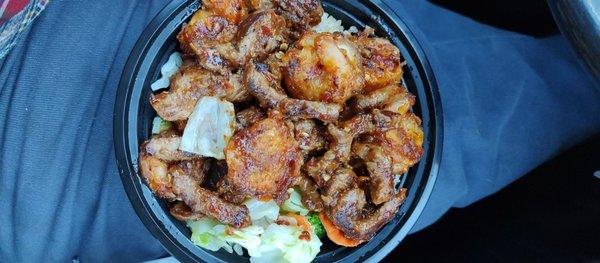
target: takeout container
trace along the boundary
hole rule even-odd
[[[117,163],[126,192],[137,214],[148,229],[172,255],[182,262],[240,262],[248,261],[247,255],[239,256],[222,250],[215,252],[201,249],[189,240],[190,232],[184,223],[178,221],[169,214],[166,202],[156,198],[138,175],[138,150],[141,143],[150,137],[152,121],[156,114],[149,102],[151,91],[150,84],[160,77],[160,68],[167,60],[169,55],[178,49],[176,36],[184,22],[188,20],[201,5],[199,0],[173,0],[151,21],[137,42],[127,62],[122,75],[117,94],[114,113],[114,139]],[[441,156],[442,140],[442,110],[436,82],[428,61],[420,45],[400,17],[384,3],[377,1],[330,1],[324,0],[323,5],[326,12],[341,20],[346,28],[353,25],[362,30],[366,24],[376,29],[376,35],[390,39],[400,50],[402,56],[406,63],[403,80],[404,84],[412,94],[416,95],[416,103],[412,110],[421,118],[424,131],[424,155],[421,161],[404,175],[400,185],[408,188],[407,197],[395,218],[381,229],[370,241],[355,248],[346,248],[335,245],[325,238],[319,254],[314,262],[336,262],[379,261],[395,248],[407,234],[421,213],[429,197],[436,179]]]

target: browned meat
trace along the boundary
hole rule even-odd
[[[404,114],[408,112],[415,103],[415,96],[409,93],[405,90],[405,92],[397,94],[389,99],[385,106],[384,105],[383,110],[397,113],[402,114]]]
[[[331,103],[343,103],[352,96],[362,91],[364,84],[364,74],[361,57],[356,44],[341,34],[335,33],[323,33],[307,32],[296,42],[294,47],[288,50],[282,61],[286,64],[284,80],[288,91],[293,98]]]
[[[195,54],[201,66],[207,69],[224,74],[238,67],[240,59],[239,55],[233,41],[234,41],[240,22],[247,16],[248,10],[243,0],[203,0],[202,9],[197,11],[192,17],[188,24],[185,24],[177,37],[181,45],[182,50],[188,54]]]
[[[359,95],[356,96],[356,105],[358,109],[362,110],[369,109],[377,107],[381,107],[385,103],[393,96],[401,92],[400,88],[394,85],[391,85],[386,87],[375,90],[371,92]]]
[[[248,9],[244,0],[202,0],[202,9],[209,11],[213,13],[218,16],[222,17],[229,21],[233,23],[239,23],[245,18],[248,13]]]
[[[202,213],[211,216],[224,223],[237,227],[244,227],[250,225],[250,219],[248,209],[244,206],[235,205],[225,201],[218,196],[218,194],[206,189],[202,188],[197,180],[184,169],[178,166],[172,166],[170,170],[173,177],[173,191],[177,197],[190,207],[193,213]]]
[[[322,211],[323,207],[323,202],[315,184],[309,177],[303,175],[298,177],[295,183],[296,188],[300,191],[302,197],[302,201],[303,205],[311,211],[315,211],[318,212]]]
[[[357,187],[357,177],[355,173],[350,169],[346,168],[341,168],[336,170],[333,174],[332,178],[328,181],[321,187],[322,191],[321,197],[326,208],[335,206],[339,197],[345,192],[350,189]]]
[[[179,120],[174,122],[174,126],[177,131],[179,135],[183,134],[184,131],[187,124],[187,119],[183,119],[185,120]]]
[[[282,60],[283,56],[286,54],[280,51],[278,52],[272,53],[267,57],[263,63],[268,66],[268,70],[271,74],[270,76],[274,82],[280,83],[283,78],[283,72],[282,72],[285,65]],[[285,94],[285,92],[281,86],[282,85],[278,85],[273,88],[278,88],[277,92],[284,94]]]
[[[327,142],[325,136],[324,126],[318,126],[314,120],[306,119],[308,120],[299,120],[294,123],[294,131],[296,140],[299,142],[299,147],[303,152],[304,156],[314,151],[319,151],[325,148]]]
[[[198,158],[191,160],[187,161],[183,161],[174,166],[171,166],[169,170],[170,173],[177,172],[181,172],[195,180],[198,184],[202,184],[207,176],[208,171],[210,167],[210,160],[203,158]]]
[[[402,188],[388,201],[383,204],[372,212],[355,217],[354,220],[349,220],[345,222],[335,222],[337,226],[341,228],[345,235],[347,237],[360,240],[368,240],[384,225],[394,218],[399,209],[399,208],[404,201],[406,196],[406,189]],[[351,199],[352,195],[351,198],[341,198],[338,204],[343,204],[345,199]],[[362,190],[353,190],[362,192]],[[364,193],[362,197],[364,197]]]
[[[394,85],[390,85],[383,88],[378,89],[365,94],[357,95],[356,98],[356,106],[358,110],[363,110],[375,108],[379,108],[383,110],[403,114],[408,112],[415,102],[415,97],[407,91],[404,87]]]
[[[284,18],[276,14],[274,10],[267,10],[254,13],[247,17],[240,25],[237,34],[237,44],[239,55],[242,59],[241,64],[245,64],[253,58],[264,59],[271,53],[279,49],[279,46],[286,41],[285,30],[285,22]]]
[[[352,152],[364,160],[367,156],[371,148],[380,148],[385,156],[389,156],[392,162],[393,174],[401,174],[405,172],[417,162],[423,154],[423,131],[420,125],[421,121],[417,116],[410,112],[403,115],[395,115],[393,119],[393,125],[390,126],[390,129],[377,131],[368,136],[361,142],[353,144]]]
[[[324,12],[320,0],[274,0],[279,12],[285,17],[289,27],[296,31],[298,35],[319,23]]]
[[[383,111],[377,109],[373,109],[370,113],[360,113],[348,120],[344,121],[340,123],[340,127],[346,130],[351,131],[352,135],[354,136],[366,133],[384,132],[388,130],[400,127],[405,117],[402,115],[393,112],[389,112]]]
[[[240,130],[249,126],[267,117],[266,113],[261,109],[258,107],[253,105],[248,108],[241,111],[236,114],[236,130]]]
[[[225,150],[228,172],[224,179],[226,183],[236,192],[251,197],[260,198],[272,198],[280,204],[287,196],[287,190],[298,175],[301,164],[300,154],[297,143],[293,136],[293,132],[286,124],[281,116],[273,116],[260,121],[236,133],[230,141]]]
[[[205,215],[201,213],[196,213],[191,210],[191,208],[184,203],[179,201],[180,202],[176,202],[170,207],[169,211],[172,216],[181,221],[195,220],[199,220],[206,216]]]
[[[369,189],[371,200],[374,204],[378,205],[388,201],[391,199],[395,191],[394,186],[394,177],[392,173],[392,164],[390,158],[384,154],[382,150],[374,146],[365,157],[365,163],[370,175],[369,185]]]
[[[163,137],[158,136],[151,139],[142,145],[143,150],[149,155],[168,162],[185,160],[189,160],[201,157],[192,153],[182,151],[178,149],[181,141],[181,137],[174,135],[171,136]]]
[[[168,171],[168,164],[165,162],[155,157],[148,155],[145,149],[145,143],[140,148],[139,161],[138,159],[140,173],[153,193],[159,198],[174,199],[175,195],[172,190],[172,178]]]
[[[398,48],[387,39],[376,37],[369,37],[373,32],[372,28],[367,27],[357,38],[356,42],[360,49],[360,53],[363,59],[363,63],[365,74],[365,91],[372,91],[390,85],[394,85],[399,83],[402,77],[403,72],[402,67],[403,65]]]
[[[316,157],[309,160],[305,167],[308,175],[315,180],[318,186],[323,186],[335,170],[343,164],[348,162],[350,158],[351,149],[353,138],[350,132],[339,128],[334,125],[330,124],[328,126],[328,131],[333,140],[330,144],[328,149],[322,157]]]
[[[341,106],[337,104],[291,99],[278,90],[281,90],[280,85],[264,64],[260,64],[248,63],[244,75],[244,82],[250,93],[259,100],[260,104],[264,107],[273,108],[278,110],[288,117],[294,119],[302,119],[315,118],[327,122],[331,122],[336,121],[341,110]]]
[[[177,37],[184,53],[196,55],[201,66],[212,71],[223,73],[229,72],[232,69],[238,67],[237,62],[239,59],[233,41],[237,32],[237,26],[238,22],[229,20],[209,10],[202,9],[195,13],[188,24],[184,25]],[[237,13],[234,13],[229,16],[237,17]]]
[[[405,189],[401,189],[398,193],[392,193],[390,200],[377,207],[373,208],[365,207],[366,203],[366,197],[363,191],[358,186],[358,177],[349,169],[339,169],[333,176],[324,189],[322,197],[325,205],[325,210],[326,214],[339,229],[343,231],[346,237],[359,240],[367,240],[371,238],[373,234],[394,217],[405,198]]]
[[[150,103],[157,112],[160,117],[166,120],[171,121],[183,120],[187,119],[192,112],[198,100],[204,96],[216,96],[232,102],[239,102],[247,100],[251,98],[242,84],[242,77],[238,74],[233,74],[221,75],[202,68],[195,64],[191,64],[182,67],[176,74],[171,77],[169,90],[151,96]]]
[[[323,9],[320,0],[246,0],[246,5],[250,10],[259,11],[273,9],[279,14],[284,17],[287,25],[285,27],[290,28],[293,35],[296,38],[305,31],[318,24],[321,20]]]
[[[274,8],[274,0],[246,0],[246,6],[250,9],[254,11],[256,11],[272,9]]]

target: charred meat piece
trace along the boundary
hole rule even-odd
[[[160,198],[171,199],[175,199],[175,195],[172,190],[172,178],[168,171],[168,163],[148,154],[145,149],[146,148],[144,143],[140,148],[139,161],[138,159],[140,173],[142,177],[146,182],[148,186],[155,195]]]
[[[330,124],[328,126],[328,131],[332,139],[329,148],[322,157],[315,157],[309,160],[305,167],[308,175],[315,180],[318,186],[322,187],[334,171],[343,164],[349,162],[353,137],[351,133],[343,129],[338,128],[334,125]]]
[[[242,59],[241,64],[245,64],[252,59],[256,58],[261,60],[267,57],[271,53],[279,49],[280,45],[287,41],[284,30],[285,28],[285,22],[284,18],[276,14],[274,10],[268,10],[254,13],[249,16],[240,24],[236,38],[239,55]]]
[[[374,109],[369,113],[360,113],[350,119],[340,123],[340,127],[351,132],[353,136],[355,136],[366,133],[384,132],[388,130],[397,128],[402,126],[404,119],[413,117],[406,117],[415,115],[413,113],[402,115],[392,112],[382,111],[378,109]]]
[[[383,108],[383,110],[397,113],[402,114],[404,114],[408,112],[412,107],[415,103],[415,96],[405,91],[405,92],[397,94],[390,98],[387,102]]]
[[[181,136],[171,135],[173,136],[169,136],[161,137],[159,136],[152,138],[141,146],[145,152],[149,155],[168,162],[187,160],[202,157],[195,154],[179,150],[179,146],[181,141]]]
[[[276,6],[279,12],[285,17],[289,27],[297,33],[298,35],[316,25],[320,22],[324,11],[320,0],[274,0]]]
[[[369,189],[371,200],[374,204],[378,205],[388,201],[392,198],[395,191],[394,186],[394,177],[392,173],[392,166],[391,159],[387,156],[384,153],[379,147],[372,147],[365,158],[365,163],[370,175],[369,179]]]
[[[343,103],[352,96],[362,91],[364,84],[364,76],[363,63],[356,44],[341,34],[335,33],[324,33],[306,32],[284,56],[283,61],[286,64],[284,78],[287,90],[293,98],[331,103]]]
[[[415,97],[411,94],[403,87],[395,85],[391,85],[375,90],[365,94],[357,95],[356,98],[356,106],[358,110],[365,110],[375,108],[379,108],[383,110],[403,114],[408,112],[415,102]]]
[[[365,91],[372,91],[390,85],[398,84],[401,80],[403,72],[402,66],[403,66],[398,48],[387,39],[376,37],[369,37],[373,32],[372,28],[367,27],[356,39],[356,43],[360,48],[365,75]]]
[[[400,174],[404,173],[417,162],[423,156],[423,131],[420,125],[421,121],[417,116],[409,112],[394,119],[395,124],[393,128],[388,130],[375,132],[369,135],[361,142],[354,143],[352,152],[365,160],[371,149],[378,148],[382,150],[384,155],[389,156],[392,162],[393,174]]]
[[[217,193],[208,190],[201,187],[199,182],[187,171],[183,168],[179,166],[172,166],[170,172],[173,177],[173,191],[177,197],[183,201],[186,205],[190,207],[193,213],[202,213],[213,217],[222,222],[238,228],[250,225],[250,219],[248,210],[245,206],[241,206],[229,203],[219,197]]]
[[[184,131],[187,124],[187,119],[183,119],[185,120],[179,120],[174,122],[174,126],[179,135],[183,134]]]
[[[185,204],[184,202],[180,201],[176,202],[171,206],[169,210],[170,214],[178,220],[182,221],[195,220],[199,220],[206,216],[205,215],[201,213],[193,212],[190,207]]]
[[[239,56],[233,42],[237,32],[237,18],[232,21],[209,10],[201,9],[196,12],[192,17],[189,23],[184,25],[177,37],[180,43],[181,49],[188,55],[196,55],[201,66],[209,70],[224,74],[238,67]],[[234,17],[238,15],[233,14]]]
[[[335,171],[330,179],[321,187],[322,191],[322,199],[324,203],[325,207],[332,207],[336,205],[337,201],[341,195],[345,192],[350,189],[356,188],[358,179],[355,173],[351,169],[345,168],[340,168]]]
[[[323,126],[319,126],[315,121],[310,119],[300,120],[294,122],[294,131],[296,140],[299,142],[299,147],[303,152],[306,157],[310,152],[323,150],[327,144],[325,136],[325,130]]]
[[[320,212],[323,208],[323,202],[316,186],[312,179],[306,176],[303,175],[298,177],[297,178],[294,186],[300,191],[302,202],[310,211]]]
[[[275,6],[274,0],[246,0],[245,2],[247,7],[251,10],[253,11],[257,11],[264,10],[273,9]]]
[[[358,188],[358,177],[349,169],[339,169],[333,176],[324,189],[322,197],[325,205],[325,210],[326,214],[339,229],[343,231],[346,237],[359,240],[368,240],[384,225],[394,217],[405,198],[405,189],[401,189],[398,193],[393,193],[391,199],[378,207],[367,207],[366,197],[362,189]]]
[[[214,96],[219,97],[231,102],[239,102],[248,100],[250,97],[243,85],[241,75],[233,74],[222,75],[202,68],[195,64],[186,64],[176,74],[171,77],[170,86],[170,90],[151,96],[150,102],[152,106],[163,119],[170,121],[186,120],[192,112],[198,100],[204,96]]]
[[[406,189],[402,188],[388,201],[371,211],[355,217],[350,220],[347,218],[338,218],[342,220],[333,222],[344,232],[345,236],[353,239],[364,240],[368,240],[383,226],[393,219],[397,213],[406,196]],[[344,210],[342,209],[347,208],[351,209],[354,207],[346,205],[347,203],[352,202],[355,197],[359,198],[363,198],[364,194],[361,196],[355,194],[363,191],[359,189],[354,189],[349,194],[345,194],[338,202],[338,207],[333,210],[339,214],[340,210],[344,213],[352,213],[352,211]]]
[[[287,117],[294,119],[304,119],[315,118],[327,122],[332,122],[336,121],[341,110],[341,105],[335,104],[293,99],[288,98],[282,91],[279,83],[264,64],[255,64],[251,62],[247,64],[244,76],[244,82],[250,93],[259,100],[260,104],[264,107],[276,109],[282,112]]]
[[[258,107],[253,105],[248,108],[241,111],[236,114],[236,130],[240,130],[249,126],[267,117],[267,115],[263,110]]]
[[[263,63],[267,65],[269,73],[271,74],[271,78],[278,83],[280,83],[283,78],[283,70],[285,66],[284,62],[282,60],[283,56],[284,58],[285,53],[281,51],[271,53],[265,60]],[[285,92],[281,86],[282,85],[278,85],[279,90],[277,90],[281,93],[285,94]],[[287,47],[283,45],[279,47],[281,48],[284,47],[287,49]]]
[[[273,116],[260,121],[238,132],[233,136],[225,150],[228,172],[224,179],[226,184],[232,187],[235,192],[244,194],[249,197],[262,198],[272,198],[279,203],[283,202],[287,196],[287,190],[292,184],[294,178],[298,176],[301,164],[300,152],[292,131],[286,124],[281,116]]]
[[[213,13],[218,16],[222,17],[229,21],[233,23],[238,23],[242,21],[246,17],[248,13],[248,9],[244,0],[202,0],[202,9]]]

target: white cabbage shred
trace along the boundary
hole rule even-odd
[[[205,217],[197,221],[188,221],[187,223],[192,232],[191,240],[195,244],[205,249],[216,251],[222,248],[230,253],[243,254],[242,248],[246,249],[252,263],[274,262],[307,263],[312,261],[320,250],[322,243],[311,228],[309,240],[299,239],[305,229],[298,226],[295,218],[279,214],[283,211],[273,200],[265,201],[254,199],[249,199],[244,202],[248,210],[253,225],[240,229],[236,229],[221,223],[211,217]],[[286,201],[291,208],[285,212],[302,211],[307,208],[302,207],[299,193],[294,190],[290,189],[290,198]],[[275,222],[280,220],[287,221],[286,225],[280,225]]]
[[[224,153],[224,149],[232,136],[234,132],[235,118],[234,105],[230,102],[222,100],[216,97],[206,96],[199,99],[192,113],[189,118],[183,134],[179,149],[184,151],[198,154],[203,156],[216,158],[221,160],[225,158]]]
[[[281,209],[284,211],[293,212],[305,216],[308,214],[309,210],[305,207],[303,205],[301,201],[301,196],[299,192],[292,188],[291,188],[287,191],[290,195],[290,197],[282,204]]]
[[[324,12],[321,19],[321,22],[317,25],[312,28],[312,30],[318,33],[331,32],[329,33],[337,32],[341,32],[346,35],[354,33],[358,33],[358,29],[354,26],[349,27],[347,30],[344,27],[341,20],[339,20],[325,12]]]
[[[168,60],[161,68],[161,78],[151,84],[151,90],[155,91],[169,87],[169,83],[170,77],[176,73],[181,66],[183,62],[181,54],[177,52],[170,55]]]

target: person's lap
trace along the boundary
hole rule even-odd
[[[3,223],[0,229],[0,258],[24,261],[63,261],[78,257],[85,261],[135,261],[152,259],[166,254],[136,217],[123,190],[116,166],[112,138],[112,117],[114,98],[121,70],[135,41],[145,26],[167,1],[101,1],[88,2],[73,1],[51,2],[26,35],[2,62],[0,73],[0,111],[4,119],[0,121],[1,140],[0,219]],[[563,38],[558,36],[539,39],[504,31],[480,24],[420,0],[402,2],[388,1],[401,16],[408,21],[427,50],[439,84],[444,111],[445,126],[443,158],[437,183],[429,203],[414,230],[418,230],[432,223],[452,206],[464,206],[496,191],[566,147],[600,131],[600,96]]]

